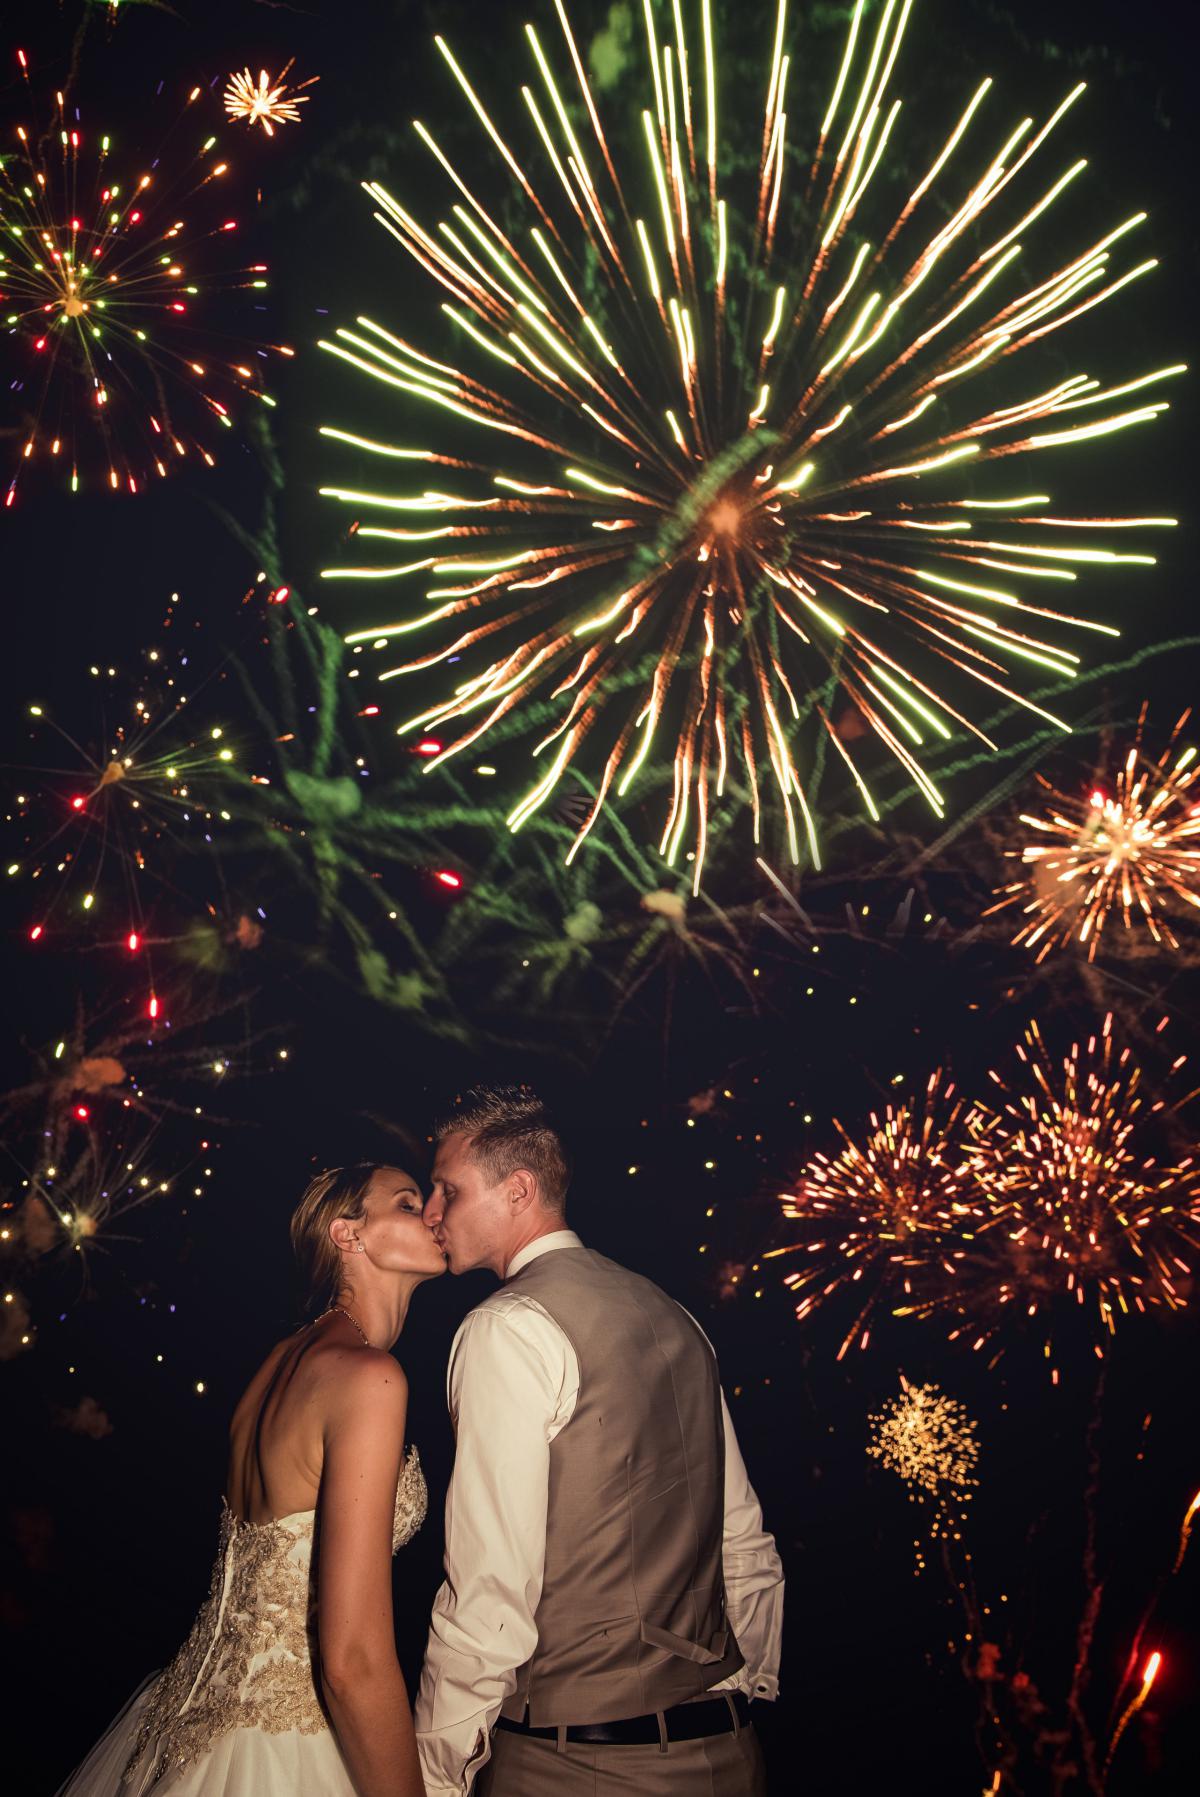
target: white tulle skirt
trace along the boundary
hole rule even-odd
[[[257,1728],[232,1729],[222,1734],[200,1757],[152,1782],[154,1755],[147,1753],[145,1771],[124,1784],[122,1778],[157,1680],[155,1673],[133,1695],[79,1767],[60,1788],[55,1797],[141,1797],[145,1790],[159,1797],[265,1797],[355,1797],[355,1790],[331,1730],[311,1734],[292,1731],[273,1733]]]

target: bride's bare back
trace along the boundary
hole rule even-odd
[[[327,1430],[350,1357],[365,1352],[313,1323],[273,1348],[248,1385],[237,1406],[230,1427],[230,1444],[225,1497],[234,1516],[257,1525],[317,1508]]]

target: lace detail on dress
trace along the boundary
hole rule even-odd
[[[235,1727],[312,1734],[329,1727],[319,1697],[314,1539],[316,1512],[303,1512],[261,1525],[235,1518],[223,1503],[219,1544],[210,1592],[183,1647],[156,1683],[121,1783],[123,1791],[140,1790],[200,1757],[223,1735]],[[397,1486],[393,1525],[393,1553],[412,1539],[427,1513],[427,1489],[416,1448],[408,1450]]]
[[[410,1448],[403,1464],[398,1484],[393,1526],[393,1555],[413,1538],[425,1520],[428,1508],[428,1492],[416,1446]]]

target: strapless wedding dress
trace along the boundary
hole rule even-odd
[[[143,1793],[175,1797],[354,1797],[354,1787],[321,1704],[318,1675],[314,1538],[316,1512],[302,1511],[260,1525],[237,1519],[223,1503],[219,1544],[209,1595],[174,1662],[141,1686],[57,1797],[143,1797]],[[394,1510],[393,1553],[410,1540],[426,1517],[427,1491],[416,1448],[410,1448],[402,1466]]]

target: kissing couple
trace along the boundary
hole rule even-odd
[[[589,1249],[566,1222],[569,1158],[550,1114],[527,1088],[476,1089],[439,1127],[429,1196],[398,1166],[367,1164],[329,1170],[312,1179],[293,1215],[290,1235],[315,1318],[271,1350],[235,1409],[212,1590],[175,1660],[138,1690],[58,1796],[65,1797],[458,1797],[568,1797],[586,1792],[762,1797],[766,1781],[749,1700],[776,1697],[783,1596],[781,1563],[744,1469],[709,1341],[689,1314],[646,1278]],[[416,1447],[405,1447],[408,1379],[393,1355],[415,1288],[447,1269],[455,1275],[487,1267],[502,1284],[465,1317],[452,1347],[446,1385],[457,1450],[445,1508],[445,1580],[436,1597],[416,1707],[410,1706],[393,1636],[392,1556],[422,1525],[428,1501]]]

